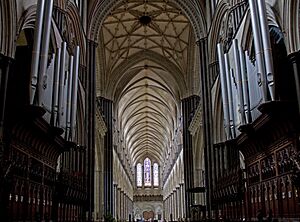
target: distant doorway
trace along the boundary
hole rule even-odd
[[[150,219],[154,219],[154,212],[152,211],[144,211],[143,213],[143,217],[145,221],[149,220],[150,222]]]

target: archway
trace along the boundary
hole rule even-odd
[[[91,40],[97,42],[95,61],[96,61],[96,95],[100,104],[109,104],[109,111],[100,105],[105,111],[103,115],[106,121],[110,121],[111,133],[106,135],[108,141],[114,141],[109,145],[113,151],[113,158],[118,159],[127,173],[126,177],[132,182],[128,189],[134,189],[133,196],[128,196],[131,201],[135,198],[140,199],[145,193],[147,197],[162,201],[162,187],[176,161],[180,161],[179,154],[183,148],[183,144],[175,141],[183,141],[183,134],[178,131],[189,126],[183,121],[190,121],[186,117],[198,106],[200,86],[194,80],[199,80],[199,49],[195,41],[205,36],[205,24],[201,5],[187,1],[157,1],[153,2],[134,0],[132,1],[105,1],[94,4],[94,9],[91,13],[91,28],[88,35]],[[148,155],[156,159],[160,168],[160,177],[162,182],[157,189],[149,190],[145,188],[137,189],[136,184],[136,165],[139,159]],[[113,177],[104,183],[110,184],[114,183],[119,190],[125,194],[125,187],[117,182]],[[115,207],[113,214],[121,215],[120,209]],[[182,213],[174,212],[174,218],[183,217]],[[179,187],[182,181],[177,181],[169,184]],[[185,154],[184,163],[194,156]],[[104,165],[105,171],[112,171],[111,166]],[[191,168],[184,171],[193,170],[193,164],[191,159]],[[179,190],[177,194],[176,205],[179,200]],[[182,99],[186,105],[182,108]],[[123,195],[117,201],[122,201]],[[114,195],[119,195],[117,190]],[[187,186],[193,186],[192,182]],[[175,191],[171,195],[175,196]]]

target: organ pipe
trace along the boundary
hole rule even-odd
[[[77,99],[78,83],[79,65],[79,61],[80,49],[78,45],[75,50],[74,59],[74,66],[73,71],[74,69],[74,74],[72,90],[72,98],[71,105],[72,103],[71,114],[70,133],[71,139],[73,139],[75,128],[76,122],[77,104]]]
[[[238,43],[237,39],[234,39],[233,42],[234,60],[235,60],[237,81],[238,95],[240,107],[241,123],[243,126],[246,122],[246,119],[244,109],[244,99],[242,83],[241,65],[240,60],[238,45]]]
[[[224,55],[225,66],[226,76],[228,95],[229,112],[230,120],[230,124],[232,139],[234,138],[236,134],[235,131],[235,119],[233,103],[232,86],[231,81],[231,77],[229,61],[228,55],[226,52]]]
[[[30,100],[30,104],[33,104],[37,85],[38,77],[39,60],[41,43],[42,33],[42,29],[44,13],[45,1],[43,0],[39,0],[37,3],[36,19],[35,24],[34,40],[33,47],[32,55],[31,72],[31,89]]]
[[[275,95],[274,76],[273,61],[272,54],[272,50],[270,40],[269,32],[269,28],[267,22],[266,11],[266,7],[265,0],[257,0],[258,6],[259,18],[261,33],[262,43],[263,47],[263,51],[265,63],[266,73],[266,77],[271,99],[273,102],[275,99]]]
[[[74,57],[72,56],[70,56],[69,63],[69,72],[67,92],[66,105],[66,131],[65,136],[67,140],[69,139],[70,127],[71,118],[70,120],[71,115],[71,112],[72,88],[73,69],[73,63]]]
[[[241,66],[242,84],[244,99],[245,108],[244,108],[246,116],[246,122],[247,124],[252,122],[252,119],[250,109],[250,100],[249,91],[247,74],[246,67],[245,57],[245,53],[240,46],[239,48],[240,62]]]
[[[221,86],[223,102],[224,118],[227,139],[229,139],[231,134],[230,129],[230,122],[228,98],[228,93],[227,88],[228,88],[226,80],[226,75],[224,59],[224,54],[223,49],[221,44],[219,43],[217,46],[218,53],[218,57],[220,70],[220,74]]]
[[[256,0],[249,0],[249,4],[251,16],[252,32],[253,30],[254,43],[256,55],[256,58],[258,69],[259,83],[260,81],[262,92],[262,96],[263,102],[267,102],[267,86],[266,81],[265,66],[264,61],[262,48],[261,33],[259,22]]]
[[[58,113],[58,100],[59,84],[60,74],[60,70],[61,62],[60,64],[61,56],[61,48],[58,48],[57,50],[56,57],[55,66],[53,83],[52,100],[52,106],[51,113],[52,111],[50,123],[53,127],[54,125],[54,121],[56,120]]]
[[[59,84],[58,101],[58,113],[56,121],[56,126],[60,127],[61,118],[60,120],[60,115],[63,110],[63,106],[64,90],[65,70],[66,52],[66,42],[63,42],[62,45],[61,55],[60,72]]]
[[[50,34],[51,28],[52,14],[53,4],[53,0],[47,0],[46,3],[44,20],[43,24],[43,28],[42,43],[41,48],[40,61],[38,79],[38,89],[37,100],[37,104],[38,106],[42,106],[42,92],[45,90],[43,89],[44,81],[47,76],[48,53],[49,49]]]

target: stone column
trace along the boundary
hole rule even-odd
[[[177,220],[177,216],[178,218],[177,213],[177,206],[178,208],[177,203],[177,196],[175,188],[173,191],[172,197],[173,195],[173,219],[174,221]]]
[[[120,219],[123,220],[124,204],[123,206],[124,200],[124,191],[121,190],[120,195]]]
[[[177,188],[175,189],[177,189],[178,201],[178,213],[179,217],[183,218],[183,213],[182,215],[183,210],[182,210],[184,203],[182,198],[181,185],[180,183]]]
[[[180,188],[181,200],[182,206],[181,211],[182,217],[186,218],[186,212],[185,207],[186,205],[184,204],[185,200],[185,190],[183,182],[181,185],[180,183]]]
[[[126,193],[125,196],[125,206],[124,219],[127,220],[128,216],[128,197]]]
[[[107,129],[106,136],[105,134],[104,141],[104,210],[105,214],[109,214],[107,213],[113,214],[113,159],[113,122],[112,124],[113,119],[112,114],[113,106],[113,102],[110,100],[101,97],[98,98],[98,103],[100,103],[101,110],[104,117]]]
[[[123,208],[122,213],[122,219],[125,220],[126,218],[126,194],[124,191],[123,195],[122,204]]]
[[[114,212],[113,210],[114,213],[113,215],[115,219],[117,215],[117,184],[114,184],[113,189],[113,195],[114,199],[113,197],[114,201]]]
[[[171,214],[170,209],[170,199],[168,195],[167,202],[167,213],[166,218],[169,218],[170,220],[170,212]]]
[[[132,221],[131,214],[131,203],[129,195],[128,198],[128,205],[127,214],[127,218],[128,222],[130,218]]]
[[[172,222],[173,219],[173,207],[172,198],[172,194],[171,192],[169,199],[169,204],[170,212],[169,217]]]
[[[165,217],[166,211],[165,203],[165,200],[163,200],[163,210],[162,219],[166,218]]]
[[[170,220],[170,212],[171,214],[170,207],[170,198],[168,195],[167,201],[167,205],[168,213],[166,218],[169,218]]]
[[[127,215],[127,219],[129,222],[130,208],[130,200],[128,195],[127,198],[127,213],[126,217]]]
[[[116,185],[116,189],[115,200],[115,217],[114,215],[115,219],[117,219],[119,215],[117,214],[119,214],[118,209],[119,211],[118,203],[119,205],[119,195],[118,188],[119,190],[118,185]]]
[[[131,211],[132,213],[131,206],[131,201],[129,195],[128,198],[128,221],[129,219],[130,214],[132,218],[132,214]]]
[[[94,175],[95,153],[95,121],[96,87],[96,50],[97,44],[92,41],[88,41],[87,52],[87,82],[85,87],[87,92],[86,97],[86,111],[87,115],[86,120],[87,122],[86,126],[87,142],[86,140],[87,146],[86,164],[87,174],[87,200],[88,202],[87,207],[88,217],[88,221],[92,221],[92,213],[94,210],[94,197],[93,193],[94,189],[94,178],[93,173]]]
[[[127,195],[125,192],[124,203],[124,207],[125,205],[124,210],[124,218],[126,221],[127,217]]]
[[[174,219],[175,214],[174,213],[174,207],[175,209],[174,202],[174,194],[172,191],[170,198],[170,203],[171,201],[170,205],[171,209],[171,213],[170,218],[172,222]]]
[[[191,96],[182,100],[182,104],[183,124],[183,151],[184,173],[184,179],[186,190],[185,189],[185,204],[186,214],[189,219],[191,216],[190,207],[189,207],[193,202],[193,196],[191,192],[186,192],[188,190],[189,190],[194,187],[194,181],[193,160],[193,156],[192,137],[188,129],[193,116],[199,102],[199,97],[197,96]]]
[[[122,188],[118,187],[117,194],[117,201],[118,199],[117,204],[117,219],[120,219],[121,217],[121,189]]]
[[[125,191],[123,191],[122,196],[122,210],[121,215],[122,213],[122,219],[124,220],[126,217],[126,195]]]
[[[4,221],[8,221],[8,212],[6,211],[9,200],[9,192],[5,189],[9,189],[9,186],[7,186],[5,176],[8,169],[8,168],[7,160],[3,156],[6,152],[8,147],[6,143],[5,128],[5,114],[7,99],[7,93],[8,79],[11,65],[13,61],[10,57],[6,57],[0,54],[0,214],[3,220]]]
[[[127,219],[126,218],[126,194],[124,191],[123,198],[123,220]]]
[[[6,57],[0,54],[0,159],[1,167],[3,167],[3,156],[5,148],[4,146],[5,142],[4,136],[5,118],[6,102],[7,94],[8,88],[7,90],[8,84],[8,80],[10,69],[10,67],[13,61],[10,57]],[[0,177],[2,180],[2,173],[6,174],[5,173],[0,171],[1,172]]]
[[[4,125],[5,115],[6,101],[7,89],[8,79],[10,67],[12,63],[13,60],[0,54],[0,161],[2,161],[3,147],[3,139]]]
[[[133,221],[134,217],[134,211],[133,213],[134,209],[134,203],[132,198],[131,200],[131,208],[132,218]]]
[[[209,220],[211,217],[211,191],[213,178],[211,169],[212,169],[212,129],[212,119],[211,112],[212,114],[211,105],[211,100],[210,83],[209,79],[208,60],[207,62],[208,56],[208,51],[207,38],[203,38],[198,41],[197,44],[199,48],[200,60],[200,74],[201,88],[202,100],[201,104],[202,108],[202,121],[204,133],[204,148],[205,164],[206,198],[206,207]]]
[[[168,202],[168,198],[166,198],[165,201],[165,213],[164,218],[166,218],[166,220],[169,216]]]
[[[125,212],[124,215],[125,213],[124,218],[126,221],[128,218],[128,197],[126,193],[125,200]]]
[[[127,200],[127,220],[129,220],[130,210],[130,200],[128,195]]]
[[[170,205],[171,209],[172,221],[174,220],[174,215],[175,217],[174,210],[175,206],[174,205],[174,196],[173,191],[170,196]]]
[[[169,208],[169,199],[167,196],[166,203],[166,212],[165,217],[166,219],[169,218],[170,211]]]
[[[180,218],[182,217],[181,214],[181,204],[180,200],[181,202],[180,197],[180,190],[178,185],[176,188],[176,199],[177,201],[176,206],[177,212],[177,216],[176,220],[177,219],[180,217]]]

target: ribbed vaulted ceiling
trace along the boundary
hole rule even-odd
[[[144,157],[148,156],[158,162],[162,166],[168,158],[180,114],[180,85],[185,85],[183,76],[185,76],[189,57],[188,52],[191,27],[188,21],[179,8],[165,0],[126,0],[121,6],[112,10],[102,25],[103,54],[105,58],[105,71],[108,78],[113,79],[112,75],[129,61],[133,64],[121,73],[117,72],[120,78],[116,80],[115,100],[117,108],[117,119],[126,152],[133,166]],[[133,57],[137,58],[136,64],[131,62]],[[139,60],[143,55],[145,59]],[[170,70],[177,70],[176,73]],[[176,75],[181,75],[181,79]]]
[[[187,61],[187,50],[190,27],[188,20],[179,9],[164,0],[126,0],[122,6],[112,11],[104,22],[102,27],[104,40],[106,60],[106,67],[108,71],[113,69],[125,59],[138,52],[145,50],[150,50],[158,53],[169,59],[183,71],[186,67]]]
[[[149,66],[143,69],[132,79],[122,93],[119,107],[118,118],[123,131],[125,146],[131,155],[131,159],[135,162],[141,157],[148,154],[162,164],[165,157],[166,158],[165,148],[169,146],[173,137],[174,129],[176,126],[176,119],[178,112],[177,102],[173,95],[171,90],[167,84],[161,79],[157,73],[164,72],[158,68]]]

